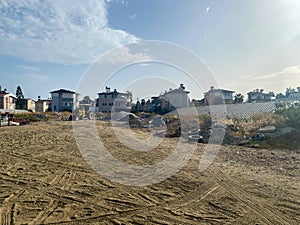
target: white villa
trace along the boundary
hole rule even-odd
[[[234,91],[222,89],[218,89],[213,86],[211,86],[209,91],[205,93],[204,94],[204,105],[209,105],[228,104],[232,104],[233,102],[233,95]]]
[[[98,111],[103,113],[107,113],[124,111],[129,112],[131,109],[132,95],[130,92],[124,93],[118,92],[115,88],[112,92],[109,87],[106,87],[106,91],[104,92],[98,93],[98,97],[97,101]]]
[[[63,89],[59,89],[51,92],[52,104],[52,111],[60,112],[63,111],[73,111],[78,105],[79,98],[79,94],[73,91]]]
[[[190,99],[189,99],[188,95],[190,92],[185,90],[185,88],[183,84],[180,84],[179,88],[171,90],[170,90],[166,92],[160,96],[159,97],[162,101],[162,108],[165,109],[180,108],[184,108],[189,107],[190,103]]]

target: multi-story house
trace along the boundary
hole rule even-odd
[[[233,102],[233,95],[234,91],[222,89],[217,89],[213,87],[215,86],[211,86],[210,90],[208,92],[204,93],[204,105],[209,105],[228,104],[232,104]]]
[[[257,89],[247,93],[248,97],[248,102],[254,102],[258,103],[263,102],[267,102],[272,100],[272,97],[274,97],[274,93],[272,92],[266,93],[262,92],[265,90],[261,89]]]
[[[38,112],[46,112],[51,111],[51,104],[52,100],[48,99],[40,99],[40,97],[38,97],[38,99],[35,104],[35,111]]]
[[[287,88],[286,95],[286,99],[289,100],[295,100],[299,101],[300,99],[300,86],[299,88],[298,86],[296,91],[294,88]]]
[[[8,93],[5,91],[1,91],[0,94],[0,109],[7,110],[14,110],[16,107],[16,99],[15,95],[11,94],[12,93]]]
[[[150,112],[163,113],[171,111],[178,108],[185,108],[190,106],[190,100],[188,96],[190,92],[185,90],[185,88],[183,84],[179,84],[181,85],[178,88],[174,89],[170,89],[169,91],[165,91],[165,93],[158,95],[160,96],[151,97],[151,103],[149,99],[145,104],[144,107],[146,111]]]
[[[160,99],[162,99],[162,108],[164,109],[168,109],[170,110],[178,108],[184,108],[189,107],[190,103],[190,101],[188,95],[190,92],[185,90],[185,88],[183,84],[180,84],[179,88],[167,91],[164,94],[160,96]]]
[[[98,97],[97,101],[98,111],[103,113],[107,113],[124,111],[129,112],[131,109],[132,97],[132,93],[130,92],[123,93],[119,92],[115,89],[112,92],[109,87],[106,87],[106,91],[104,92],[98,93]]]
[[[63,111],[68,111],[72,112],[78,105],[79,98],[79,94],[73,91],[62,89],[58,89],[60,90],[57,90],[50,92],[52,100],[52,111],[60,112]]]

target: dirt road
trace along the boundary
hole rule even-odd
[[[300,148],[292,150],[278,149],[269,150],[230,146],[223,146],[213,164],[203,172],[199,172],[198,168],[199,160],[205,148],[205,144],[198,144],[195,153],[184,168],[175,175],[159,183],[143,187],[124,186],[110,181],[95,172],[83,158],[76,145],[72,128],[72,122],[50,122],[35,123],[20,127],[0,127],[0,224],[8,225],[13,224],[300,224]],[[116,140],[109,126],[105,123],[99,123],[98,129],[103,142],[115,157],[127,163],[143,165],[147,163],[155,163],[172,152],[172,148],[179,139],[167,139],[162,146],[151,152],[138,152],[125,150]],[[136,130],[137,136],[144,136],[143,132]]]

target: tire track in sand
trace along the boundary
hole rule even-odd
[[[73,171],[73,170],[69,170],[67,171],[61,175],[60,173],[55,175],[55,176],[50,183],[53,186],[57,186],[62,183],[62,187],[59,189],[66,190],[70,190],[71,188],[72,183],[71,182],[76,176],[76,172]],[[51,215],[57,208],[62,198],[60,197],[59,199],[51,200],[49,205],[34,218],[29,224],[29,225],[42,224],[47,218],[51,216]]]
[[[24,190],[17,190],[17,191],[13,193],[5,199],[4,198],[3,204],[0,208],[0,224],[3,225],[13,225],[14,223],[14,213],[15,205],[18,200],[20,197],[26,191]]]
[[[297,223],[291,219],[285,216],[279,211],[275,209],[265,202],[261,201],[263,200],[259,200],[253,195],[251,195],[242,190],[242,187],[238,188],[238,185],[235,185],[234,181],[232,180],[221,171],[214,170],[214,173],[210,172],[209,172],[212,178],[216,181],[223,187],[232,194],[241,202],[243,203],[255,213],[263,219],[263,220],[266,224],[275,225],[275,224],[282,225],[287,225],[294,224],[296,225]]]
[[[160,203],[156,202],[156,203],[152,202],[152,205],[140,206],[126,210],[115,212],[110,212],[105,214],[97,215],[87,218],[80,218],[70,221],[62,221],[55,223],[48,223],[51,224],[90,224],[93,222],[107,222],[112,221],[112,219],[124,218],[124,216],[137,215],[141,212],[143,213],[146,212],[151,213],[152,211],[155,215],[159,211],[164,210],[168,211],[172,215],[177,214],[174,211],[177,207],[182,205],[187,205],[195,201],[199,202],[203,201],[206,197],[215,191],[221,186],[217,185],[206,185],[211,184],[211,180],[210,182],[204,183],[205,189],[202,185],[198,187],[181,197]],[[177,220],[175,217],[165,216],[174,222],[177,221],[177,224],[182,224],[183,220],[185,220],[186,224],[199,224],[199,221],[194,221],[187,219],[182,218]],[[203,196],[199,199],[199,193]],[[173,211],[172,206],[175,206]],[[209,220],[208,218],[204,220]]]

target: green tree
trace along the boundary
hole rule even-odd
[[[285,95],[282,93],[277,93],[276,95],[276,99],[281,99],[285,98]]]
[[[141,105],[139,100],[138,100],[135,106],[135,113],[139,113],[141,109]]]
[[[242,94],[238,93],[234,96],[233,104],[234,102],[235,104],[238,103],[243,103],[244,101],[244,96]]]
[[[22,101],[24,98],[24,96],[21,88],[18,84],[16,91],[16,96],[17,100],[16,101],[16,105],[17,109],[22,109]]]
[[[17,100],[18,99],[24,99],[24,96],[22,90],[20,86],[17,86],[16,93]]]

